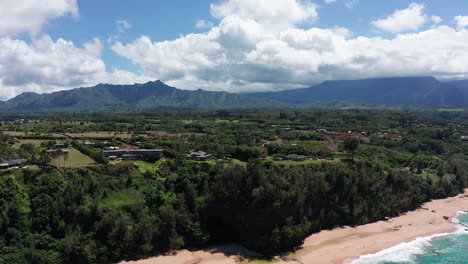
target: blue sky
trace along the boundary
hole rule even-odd
[[[288,89],[306,86],[330,79],[351,79],[409,75],[432,75],[442,79],[466,78],[468,74],[468,45],[468,3],[464,0],[441,1],[437,0],[416,1],[398,0],[387,1],[357,0],[202,0],[192,1],[136,0],[132,1],[98,0],[42,0],[27,2],[19,9],[17,0],[0,0],[0,64],[0,99],[6,99],[25,91],[46,92],[96,84],[100,82],[129,83],[159,79],[180,88],[218,90],[241,92]]]

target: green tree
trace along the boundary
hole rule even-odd
[[[348,155],[348,159],[352,159],[351,160],[354,158],[354,154],[357,149],[359,146],[359,139],[355,137],[348,137],[344,140],[343,147],[345,151]]]

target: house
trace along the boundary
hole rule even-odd
[[[26,164],[27,162],[27,160],[23,159],[13,159],[15,160],[11,160],[3,162],[0,163],[0,169],[3,169],[13,167],[22,166]]]
[[[108,159],[112,159],[133,160],[147,160],[161,157],[163,154],[163,150],[161,149],[142,149],[138,150],[130,149],[118,149],[116,150],[107,150],[103,151],[103,155]]]
[[[203,151],[199,151],[195,152],[192,152],[188,154],[187,153],[187,158],[189,158],[193,160],[199,160],[197,161],[205,160],[209,159],[212,155],[207,153]]]
[[[307,157],[303,155],[291,154],[285,157],[289,160],[298,161],[302,161],[306,159]]]
[[[383,138],[391,140],[401,140],[402,138],[402,136],[397,134],[392,134],[384,133]]]

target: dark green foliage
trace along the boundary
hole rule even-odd
[[[348,137],[344,140],[343,144],[343,148],[348,155],[349,160],[350,159],[353,159],[355,151],[358,149],[360,143],[358,138],[354,137]]]
[[[311,233],[338,226],[364,224],[416,208],[422,203],[432,198],[439,198],[458,193],[466,184],[465,175],[458,172],[456,182],[444,181],[433,183],[413,174],[390,170],[368,163],[307,165],[286,167],[256,160],[252,160],[246,167],[233,165],[219,166],[188,161],[184,161],[173,171],[158,180],[144,178],[138,171],[108,167],[95,168],[91,170],[70,170],[28,175],[28,181],[18,181],[27,175],[5,178],[0,183],[1,229],[0,243],[1,261],[21,261],[25,263],[112,263],[124,259],[137,259],[160,252],[188,247],[206,246],[213,243],[236,242],[262,253],[273,254],[299,245]],[[115,171],[128,171],[115,177]]]
[[[376,221],[417,208],[427,200],[455,195],[467,187],[468,143],[461,140],[461,135],[468,135],[467,115],[463,112],[415,112],[360,110],[262,111],[211,111],[164,112],[140,114],[51,114],[47,116],[48,122],[24,126],[8,125],[9,130],[22,131],[27,130],[42,131],[46,134],[69,132],[99,132],[111,135],[106,139],[116,145],[128,143],[110,136],[116,131],[135,131],[131,142],[141,148],[164,148],[164,157],[154,163],[146,162],[107,164],[97,143],[92,148],[77,141],[72,142],[73,147],[103,164],[83,168],[65,169],[43,167],[30,170],[20,168],[0,171],[0,263],[111,263],[142,258],[183,248],[196,248],[222,243],[238,243],[263,254],[273,255],[300,245],[305,237],[320,230],[347,225],[358,225]],[[10,146],[12,137],[3,136],[0,155],[27,158],[32,164],[44,164],[40,149],[28,144],[16,150]],[[214,157],[206,162],[188,160],[185,155],[192,150],[204,150]],[[306,155],[307,160],[295,162],[276,161],[274,157],[283,157],[291,154]],[[344,137],[315,132],[320,128],[345,133]],[[357,132],[362,141],[347,140],[349,131]],[[348,161],[342,147],[354,155],[354,162]],[[361,131],[371,134],[369,138],[362,136]],[[400,135],[392,139],[387,135]]]

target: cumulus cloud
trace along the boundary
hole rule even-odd
[[[468,27],[468,16],[456,16],[455,19],[457,26],[458,29],[463,29],[467,27]]]
[[[346,0],[345,2],[345,6],[349,9],[351,9],[358,5],[359,5],[360,1],[361,0]]]
[[[96,38],[91,42],[84,44],[83,48],[76,47],[72,42],[61,39],[53,41],[49,36],[45,35],[34,40],[29,44],[22,40],[14,39],[8,37],[0,38],[0,91],[1,89],[0,99],[7,99],[26,91],[32,91],[40,93],[84,86],[94,85],[101,82],[118,83],[128,83],[132,81],[138,81],[149,80],[149,78],[122,71],[115,70],[111,72],[106,72],[106,67],[103,61],[99,58],[102,49],[102,45],[100,40]]]
[[[197,27],[195,28],[203,29],[210,28],[214,26],[213,23],[207,20],[201,19],[202,20],[198,20],[195,25]]]
[[[307,1],[291,0],[224,0],[210,6],[211,14],[216,18],[222,19],[234,15],[244,19],[251,19],[262,25],[274,28],[275,29],[283,29],[291,27],[300,23],[308,22],[312,22],[318,17],[317,6],[311,2]]]
[[[431,18],[432,22],[437,25],[438,24],[442,23],[443,21],[443,20],[440,16],[434,15],[432,15]]]
[[[78,47],[72,42],[60,38],[54,41],[51,37],[41,32],[44,25],[52,19],[67,15],[78,17],[78,8],[76,0],[36,0],[32,1],[0,0],[0,100],[5,100],[24,92],[49,92],[82,86],[90,86],[103,82],[121,84],[147,81],[152,80],[148,76],[115,69],[107,71],[106,66],[100,57],[104,46],[98,37]],[[124,20],[120,20],[115,22],[122,31],[131,28],[131,24]],[[23,33],[29,33],[31,40],[27,41],[14,38]]]
[[[116,23],[117,29],[118,31],[122,33],[126,31],[131,28],[132,28],[132,24],[130,23],[126,20],[118,20],[114,23]]]
[[[397,10],[391,15],[385,18],[377,20],[371,22],[373,26],[381,30],[386,31],[392,33],[399,33],[404,32],[415,31],[421,28],[427,21],[427,16],[424,12],[424,4],[415,3],[411,3],[408,8],[399,10]]]
[[[60,17],[67,15],[78,16],[78,6],[76,0],[43,0],[25,1],[11,0],[0,0],[0,36],[9,36],[24,33],[28,33],[32,35],[35,35],[39,33],[44,25],[48,20]]]
[[[171,41],[155,42],[147,35],[129,43],[116,43],[112,48],[116,53],[138,65],[146,75],[160,79],[178,87],[188,89],[203,88],[212,90],[245,91],[280,89],[306,86],[330,79],[351,79],[390,76],[411,76],[432,75],[443,78],[467,76],[468,66],[465,62],[468,58],[468,51],[465,47],[468,42],[468,31],[462,30],[458,31],[447,26],[435,27],[422,32],[401,34],[393,38],[353,36],[351,32],[344,28],[321,29],[317,28],[302,29],[293,27],[282,29],[267,27],[264,23],[237,15],[229,15],[221,20],[220,24],[203,34],[190,34]]]
[[[377,24],[388,32],[402,33],[392,37],[375,37],[357,36],[344,27],[322,28],[313,27],[307,24],[319,18],[313,2],[293,0],[224,0],[211,5],[211,14],[220,21],[215,25],[203,24],[207,29],[205,33],[183,35],[173,40],[155,41],[149,36],[142,36],[130,42],[112,41],[112,51],[130,61],[139,68],[139,73],[134,73],[116,69],[107,69],[101,58],[103,46],[98,37],[77,47],[73,42],[62,39],[53,40],[49,36],[33,37],[31,41],[16,40],[13,36],[0,37],[0,98],[5,99],[26,91],[46,92],[83,86],[89,86],[103,82],[119,84],[141,82],[159,79],[178,88],[218,90],[234,92],[245,92],[288,89],[309,86],[326,80],[371,78],[378,77],[432,75],[441,78],[468,77],[468,50],[465,45],[468,41],[468,17],[456,16],[457,28],[441,25],[441,18],[425,16],[423,5],[413,3],[406,9],[397,11]],[[408,33],[419,29],[430,19],[433,23],[433,27],[424,31]],[[22,32],[34,32],[31,28]]]

